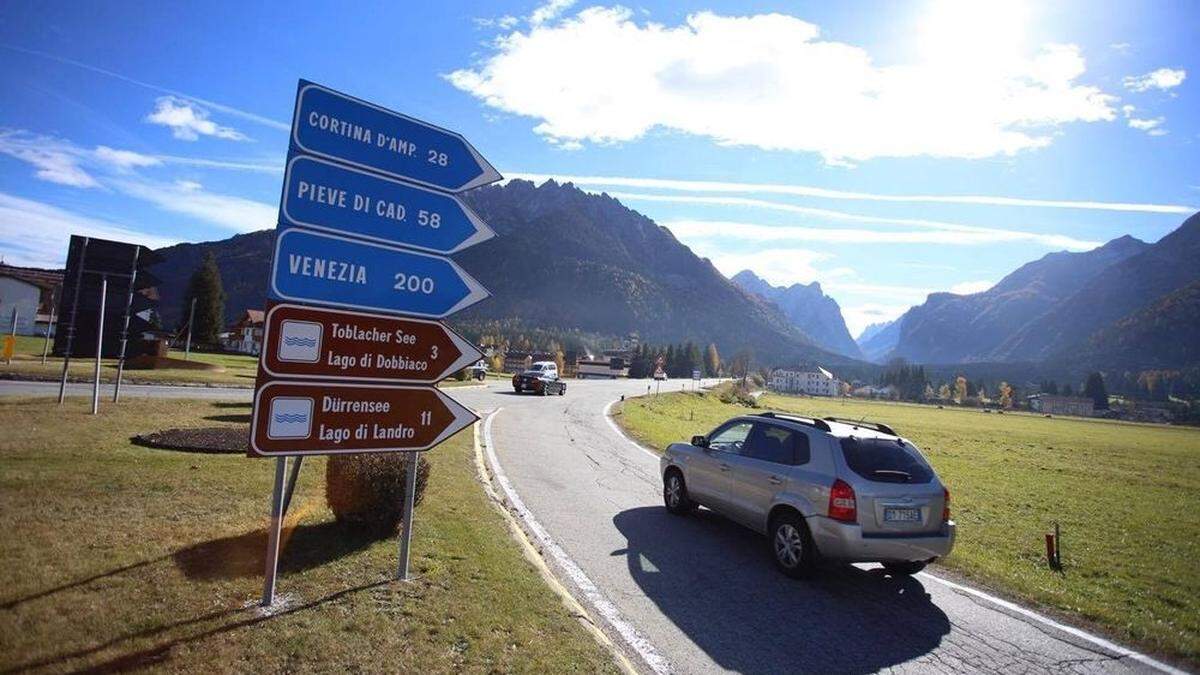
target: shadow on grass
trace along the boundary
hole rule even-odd
[[[242,402],[218,401],[211,404],[213,408],[224,409],[244,408],[249,409],[254,405],[249,401]]]
[[[260,576],[264,574],[267,539],[267,531],[263,529],[236,536],[210,540],[178,551],[172,557],[176,565],[184,575],[193,580],[210,580]],[[364,549],[382,538],[378,533],[347,527],[333,520],[311,525],[301,525],[284,531],[281,546],[280,573],[304,571],[338,559]]]
[[[204,417],[205,420],[220,422],[225,422],[247,424],[251,423],[251,416],[250,412],[245,414],[230,414],[212,415]]]
[[[383,580],[338,591],[308,603],[279,607],[268,612],[256,607],[238,607],[223,609],[121,636],[94,646],[63,653],[0,671],[5,674],[23,672],[48,666],[62,665],[69,661],[93,655],[127,641],[152,637],[175,629],[211,621],[240,617],[234,620],[191,634],[172,638],[146,648],[121,654],[97,664],[68,671],[75,673],[117,673],[143,669],[167,662],[175,647],[266,622],[276,618],[316,608],[346,596],[386,585],[391,581]]]

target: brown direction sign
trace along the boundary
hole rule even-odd
[[[366,313],[318,308],[291,304],[277,304],[269,307],[266,315],[261,364],[267,375],[279,378],[391,382],[402,381],[432,383],[477,361],[483,356],[469,341],[438,322]]]
[[[433,387],[272,381],[259,386],[256,396],[251,432],[250,455],[277,456],[379,452],[429,449],[479,419],[474,413]]]

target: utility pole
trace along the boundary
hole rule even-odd
[[[190,349],[192,338],[192,332],[196,302],[196,298],[194,296],[191,301],[190,306],[186,340],[185,345],[185,360],[190,359]]]

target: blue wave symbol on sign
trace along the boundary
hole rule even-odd
[[[307,421],[308,417],[306,414],[281,414],[274,414],[275,421],[281,423],[302,423]]]
[[[288,346],[293,346],[312,347],[317,345],[317,338],[309,338],[289,336],[285,336],[283,339],[284,344]]]

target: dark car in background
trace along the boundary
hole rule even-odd
[[[566,390],[566,382],[560,378],[556,364],[552,361],[534,362],[529,369],[513,376],[512,383],[515,393],[530,392],[544,396],[552,394],[564,395]]]

